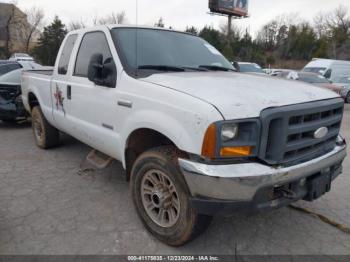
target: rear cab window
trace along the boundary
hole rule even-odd
[[[68,70],[69,63],[73,49],[77,39],[77,35],[75,33],[74,35],[70,35],[67,39],[67,40],[63,48],[59,62],[58,67],[58,74],[62,75],[66,75]]]

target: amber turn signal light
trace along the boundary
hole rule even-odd
[[[216,126],[215,124],[211,124],[208,128],[205,135],[203,142],[202,151],[202,156],[205,157],[212,159],[214,159],[216,154],[216,131]]]
[[[240,147],[225,147],[221,149],[220,154],[223,157],[244,157],[252,155],[253,149],[253,147],[249,146],[244,146]]]

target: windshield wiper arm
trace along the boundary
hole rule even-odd
[[[189,67],[185,66],[187,67],[182,67],[183,69],[197,71],[205,72],[209,71],[211,71],[207,69],[202,67],[203,68],[199,67]]]
[[[236,72],[236,70],[229,68],[220,66],[212,65],[200,65],[199,68],[202,68],[215,71],[231,71]]]
[[[161,65],[142,65],[137,68],[139,69],[145,69],[163,71],[168,71],[183,72],[187,69],[184,68],[175,66]]]

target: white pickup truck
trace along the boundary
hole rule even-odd
[[[23,101],[26,109],[31,113],[35,140],[39,147],[46,149],[59,145],[59,132],[67,133],[102,153],[122,162],[131,185],[132,196],[139,216],[149,231],[162,241],[173,246],[183,245],[204,230],[209,224],[213,215],[226,215],[238,212],[254,212],[279,208],[301,199],[311,201],[318,198],[330,190],[332,181],[342,173],[342,163],[346,155],[346,144],[340,133],[344,105],[342,99],[335,93],[310,85],[262,76],[237,73],[229,62],[216,49],[201,38],[185,33],[152,28],[120,26],[112,25],[70,32],[62,45],[53,71],[28,71],[23,73],[22,82]]]

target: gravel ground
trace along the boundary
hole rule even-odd
[[[327,254],[350,255],[350,236],[310,215],[286,208],[271,212],[248,217],[238,215],[230,218],[215,218],[210,228],[195,241],[181,248],[171,248],[160,243],[145,230],[137,216],[130,197],[129,186],[125,179],[121,165],[117,163],[102,171],[95,171],[85,161],[85,157],[91,149],[70,137],[64,135],[61,147],[48,151],[42,151],[34,145],[31,129],[28,123],[14,126],[6,125],[0,122],[0,254],[56,254],[153,254],[234,254],[236,249],[241,256],[247,254],[294,255]],[[312,203],[298,202],[297,205],[307,207],[343,224],[350,225],[350,162],[348,158],[344,165],[344,174],[334,182],[332,192]],[[346,106],[343,134],[350,142],[350,106]]]

